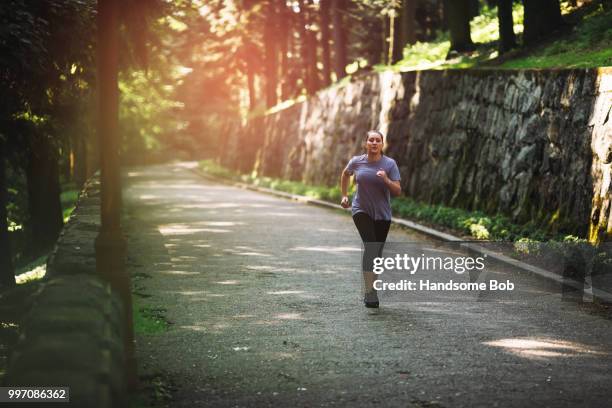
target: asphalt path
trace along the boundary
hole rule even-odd
[[[189,162],[153,166],[128,168],[124,172],[124,226],[128,241],[128,267],[142,297],[137,300],[143,306],[161,310],[170,324],[168,332],[137,336],[139,371],[144,378],[161,373],[176,385],[170,407],[344,406],[437,407],[609,406],[612,396],[612,322],[607,311],[591,304],[563,300],[559,287],[500,266],[492,266],[488,276],[515,283],[515,290],[504,293],[405,293],[382,296],[380,310],[363,308],[360,269],[361,243],[350,217],[343,213],[209,181],[191,171]],[[407,230],[392,228],[387,241],[439,252],[448,250],[430,239]]]

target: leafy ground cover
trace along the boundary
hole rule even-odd
[[[156,334],[165,332],[168,328],[168,324],[164,317],[165,309],[159,309],[142,306],[137,296],[133,296],[133,314],[134,330],[136,334]]]
[[[602,9],[597,8],[589,12],[588,9],[581,22],[563,35],[558,35],[523,55],[519,54],[503,62],[499,67],[516,69],[529,68],[552,68],[556,67],[581,68],[608,66],[612,66],[612,15],[612,9],[606,12]]]
[[[62,191],[60,197],[62,208],[63,216],[64,224],[69,220],[70,216],[75,209],[79,194],[79,192],[74,183],[70,183],[63,186]]]

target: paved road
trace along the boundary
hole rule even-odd
[[[137,337],[140,372],[144,375],[164,373],[178,385],[171,407],[340,406],[443,407],[608,406],[612,397],[612,324],[609,315],[592,306],[560,301],[559,291],[543,282],[502,269],[495,273],[514,279],[522,289],[510,296],[459,302],[434,296],[426,302],[403,298],[384,301],[378,311],[362,307],[359,269],[360,241],[350,218],[345,214],[207,181],[180,164],[129,168],[125,173],[125,228],[128,235],[130,269],[142,287],[151,296],[138,301],[146,306],[167,309],[166,318],[172,323],[169,332]],[[426,238],[400,229],[391,229],[389,241],[429,243]]]

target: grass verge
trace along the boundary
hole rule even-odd
[[[167,331],[169,326],[168,322],[165,320],[164,315],[166,310],[162,308],[158,308],[146,307],[142,305],[137,296],[133,296],[133,314],[134,332],[137,334],[146,334],[146,335],[162,333]]]
[[[60,195],[60,199],[62,208],[62,214],[64,223],[66,223],[69,219],[76,206],[78,200],[79,192],[73,182],[62,185],[62,191]]]

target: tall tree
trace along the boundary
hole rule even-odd
[[[282,81],[282,88],[283,99],[287,99],[299,96],[302,90],[300,83],[300,78],[303,86],[305,79],[303,70],[302,51],[301,16],[300,9],[295,7],[295,2],[292,7],[287,9],[288,32],[287,39],[287,54],[285,72]]]
[[[448,25],[446,15],[444,8],[444,2],[439,0],[433,1],[419,1],[416,2],[416,9],[415,13],[417,22],[419,28],[417,37],[419,41],[429,41],[437,37],[437,32],[441,29],[447,30]]]
[[[12,0],[0,4],[0,20],[12,29],[0,32],[0,68],[2,101],[0,108],[1,133],[5,135],[5,157],[13,159],[19,157],[15,167],[23,167],[27,176],[27,187],[17,195],[28,196],[29,220],[24,220],[25,230],[33,239],[29,240],[30,249],[36,252],[51,246],[63,225],[59,195],[58,145],[65,145],[66,132],[61,131],[61,122],[79,122],[80,118],[70,114],[71,110],[61,101],[65,95],[69,95],[70,105],[75,106],[82,102],[80,94],[72,92],[73,79],[80,75],[79,67],[87,67],[89,50],[90,33],[94,14],[92,2],[80,0],[51,0],[43,2],[28,2]],[[0,190],[6,190],[6,186],[0,186]],[[5,247],[0,251],[6,253]]]
[[[402,6],[400,15],[401,19],[401,43],[404,47],[409,44],[411,45],[416,43],[416,0],[402,0]]]
[[[390,23],[390,19],[385,15],[383,15],[382,20],[382,31],[383,33],[382,38],[382,42],[381,46],[383,51],[383,55],[381,60],[384,64],[388,64],[388,57],[389,55],[391,42],[389,41]]]
[[[416,0],[402,0],[401,4],[394,2],[391,3],[395,11],[395,15],[392,19],[394,22],[392,42],[392,63],[396,63],[403,58],[403,49],[409,44],[414,44],[416,41],[416,22],[415,18],[416,4]]]
[[[470,0],[444,0],[444,7],[450,33],[450,40],[451,44],[449,52],[449,57],[453,51],[461,53],[462,52],[473,51],[475,48],[471,38],[470,27],[470,21],[473,10],[470,6]]]
[[[276,2],[277,1],[273,0],[265,5],[265,15],[264,38],[265,60],[265,77],[266,103],[267,107],[273,107],[278,101],[277,87],[278,85],[277,39],[279,38],[278,32]]]
[[[468,0],[469,14],[469,20],[470,20],[475,17],[477,17],[480,13],[480,0]]]
[[[514,24],[513,19],[512,8],[513,0],[497,0],[499,33],[500,40],[499,45],[499,50],[500,54],[508,51],[511,49],[516,47],[516,38],[513,27]]]
[[[388,60],[391,65],[402,59],[404,44],[402,44],[401,26],[400,9],[399,10],[400,5],[398,0],[390,0],[388,15],[389,13],[389,51]]]
[[[36,24],[36,12],[30,9],[31,5],[15,1],[0,2],[0,21],[11,29],[0,30],[0,92],[2,96],[0,100],[0,282],[4,285],[11,286],[15,284],[13,257],[7,220],[8,192],[9,182],[6,175],[7,166],[10,154],[15,152],[21,139],[15,130],[15,118],[22,113],[27,102],[26,94],[36,94],[34,85],[43,81],[39,78],[40,67],[44,65],[45,44],[48,34],[47,28]]]
[[[58,150],[56,145],[49,135],[42,132],[35,131],[30,137],[29,156],[26,169],[30,221],[29,226],[31,235],[36,238],[32,243],[33,247],[31,249],[35,255],[39,255],[52,246],[56,241],[63,226],[63,221],[60,197],[61,191],[59,181]]]
[[[307,31],[307,25],[305,5],[306,0],[298,0],[299,11],[297,17],[298,22],[299,46],[299,52],[301,64],[301,77],[303,85],[303,88],[307,89],[307,93],[312,93],[309,91],[310,85],[310,66],[308,45],[309,39],[309,35]]]
[[[319,88],[319,72],[317,64],[317,51],[318,49],[316,35],[316,19],[317,13],[313,11],[314,4],[312,4],[307,0],[302,0],[304,8],[304,18],[306,23],[304,29],[305,36],[304,49],[305,53],[306,69],[307,74],[306,79],[306,89],[308,94],[314,94]]]
[[[343,78],[346,74],[345,68],[347,64],[346,41],[346,28],[344,25],[343,20],[345,9],[345,4],[344,0],[331,0],[332,27],[334,51],[334,69],[337,80]]]
[[[249,111],[253,111],[257,104],[257,98],[255,84],[255,78],[257,71],[257,66],[258,62],[257,57],[257,48],[249,38],[243,38],[243,43],[239,51],[239,56],[243,63],[243,67],[246,72],[247,86],[249,101]]]
[[[289,67],[289,58],[290,46],[292,42],[292,13],[284,1],[279,8],[278,28],[279,36],[278,40],[279,42],[280,66],[280,72],[279,76],[281,87],[281,100],[287,100],[290,96],[288,83]]]
[[[87,94],[80,94],[75,84],[77,78],[82,79],[77,66],[84,67],[92,60],[89,49],[93,8],[91,3],[67,0],[56,0],[42,3],[33,8],[38,16],[54,23],[49,25],[49,31],[46,39],[47,63],[39,75],[45,84],[35,91],[39,96],[30,98],[26,112],[32,117],[39,117],[40,119],[26,121],[21,128],[28,136],[28,157],[24,167],[27,181],[30,221],[28,225],[29,233],[36,238],[31,245],[31,250],[38,255],[51,247],[55,242],[63,226],[63,219],[60,198],[60,146],[69,144],[69,123],[80,123],[76,107],[83,103]],[[64,161],[68,160],[69,149],[63,149]]]
[[[6,208],[8,203],[7,194],[5,155],[5,144],[1,134],[0,136],[0,286],[8,287],[16,285],[15,278],[11,247],[7,221],[7,212]]]
[[[321,36],[322,55],[323,77],[322,86],[328,86],[331,82],[331,65],[330,42],[330,31],[329,27],[330,21],[330,0],[320,0],[319,6],[320,8]]]
[[[524,32],[523,36],[525,45],[531,45],[535,43],[543,37],[562,27],[565,23],[561,15],[559,0],[524,0]]]

